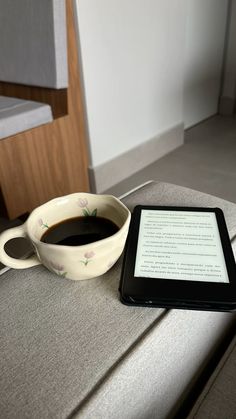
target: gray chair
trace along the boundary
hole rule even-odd
[[[0,0],[0,82],[19,84],[25,86],[35,86],[56,89],[65,89],[68,85],[67,52],[65,0]],[[19,98],[11,98],[1,95],[0,100],[0,139],[8,137],[18,133],[47,123],[53,120],[52,110],[48,104],[33,101],[23,97]]]

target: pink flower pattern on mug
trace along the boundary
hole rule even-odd
[[[48,224],[43,222],[44,221],[40,218],[38,221],[39,226],[45,228],[49,228]]]
[[[91,263],[91,257],[92,259],[95,255],[95,252],[93,251],[88,251],[84,253],[85,260],[83,260],[79,261],[85,265],[83,266],[87,266],[90,261]]]
[[[80,208],[82,208],[83,215],[86,216],[96,216],[97,214],[97,208],[93,209],[94,210],[89,210],[88,205],[88,200],[85,198],[79,198],[78,200],[78,204]]]
[[[78,205],[82,208],[83,208],[87,207],[88,203],[88,200],[85,198],[79,198],[78,201]]]
[[[60,276],[65,278],[67,273],[65,270],[64,266],[60,264],[56,263],[52,261],[49,261],[50,265],[53,269],[56,274]]]

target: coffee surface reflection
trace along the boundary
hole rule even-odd
[[[45,243],[69,246],[77,246],[84,245],[98,241],[106,238],[116,233],[119,229],[117,225],[110,220],[102,217],[94,216],[79,216],[81,217],[70,218],[52,226],[45,232],[41,238],[41,241]]]

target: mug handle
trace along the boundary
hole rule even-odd
[[[27,259],[24,260],[11,257],[7,254],[4,248],[5,244],[10,240],[14,238],[22,237],[27,238],[26,231],[24,223],[23,225],[12,228],[6,230],[0,234],[0,261],[5,265],[11,268],[18,269],[23,269],[32,267],[41,264],[41,263],[37,256],[35,255],[32,256]]]

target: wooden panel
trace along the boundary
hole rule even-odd
[[[30,211],[37,206],[54,197],[78,191],[89,191],[87,168],[88,164],[86,142],[86,132],[80,76],[78,67],[76,37],[73,15],[73,0],[67,0],[68,55],[69,69],[68,110],[68,115],[57,119],[51,123],[0,141],[0,181],[2,192],[9,217],[13,218]]]

